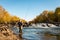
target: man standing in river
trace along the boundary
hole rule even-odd
[[[19,30],[19,37],[22,38],[22,37],[21,34],[22,36],[22,31],[21,26],[22,28],[22,22],[19,21],[17,24],[18,24]]]

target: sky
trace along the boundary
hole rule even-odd
[[[21,18],[27,20],[25,21],[29,21],[33,19],[38,15],[44,11],[45,10],[55,10],[57,8],[55,7],[60,7],[60,0],[0,0],[0,4],[4,9],[5,7],[5,10],[9,12],[11,15],[15,15]]]

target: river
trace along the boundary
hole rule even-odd
[[[51,36],[51,37],[46,38],[45,34],[47,32],[51,34],[54,34],[57,35],[58,33],[60,33],[60,28],[23,28],[22,32],[23,32],[23,35],[22,36],[24,39],[26,39],[26,40],[45,40],[48,39],[48,40],[57,40],[56,36]],[[60,34],[59,35],[60,35]]]
[[[56,36],[46,37],[45,34],[46,33],[54,34],[55,35],[59,34],[60,36],[59,32],[60,34],[60,28],[34,28],[30,27],[32,28],[26,27],[25,26],[22,30],[22,36],[23,40],[57,40],[57,37]],[[18,27],[17,29],[15,28],[11,28],[16,30],[14,31],[17,35],[19,32],[18,31]]]

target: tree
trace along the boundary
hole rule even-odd
[[[58,14],[58,22],[60,22],[60,11]]]
[[[15,22],[20,20],[20,18],[16,16],[12,16],[11,18],[11,22]]]
[[[20,17],[10,15],[1,5],[0,7],[0,23],[8,23],[15,22],[21,20],[23,22],[27,22],[25,20],[18,18]]]
[[[47,19],[48,11],[44,10],[46,11],[44,11],[39,15],[35,17],[37,18],[33,19],[37,22],[35,23],[47,22]]]
[[[48,21],[53,23],[54,21],[55,23],[55,16],[53,11],[49,11],[48,14]]]
[[[57,7],[55,10],[55,21],[58,22],[59,18],[58,20],[58,16],[60,13],[60,7]]]

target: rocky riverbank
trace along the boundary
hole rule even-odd
[[[11,31],[7,25],[4,25],[0,24],[0,40],[22,40],[22,39],[18,37],[18,36],[14,34],[12,30]]]

